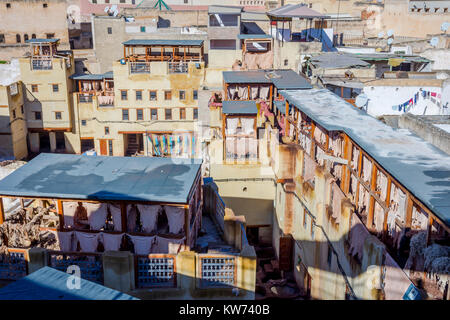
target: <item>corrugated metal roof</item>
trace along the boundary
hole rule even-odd
[[[406,129],[394,129],[353,106],[326,89],[313,89],[311,90],[284,90],[279,92],[290,102],[327,130],[332,131],[343,131],[372,157],[388,172],[396,179],[448,226],[450,226],[450,156],[426,141],[416,136]]]
[[[0,195],[40,197],[68,199],[80,199],[103,200],[146,201],[176,203],[187,203],[189,193],[201,166],[201,159],[177,159],[176,165],[172,158],[87,156],[67,154],[51,154],[41,153],[41,154],[0,181]]]
[[[233,6],[224,6],[214,5],[210,5],[208,9],[208,13],[211,14],[241,14],[242,10],[243,12],[243,7]]]
[[[308,89],[312,88],[312,87],[307,79],[292,70],[254,70],[250,71],[227,71],[223,72],[223,78],[225,83],[234,84],[251,83],[264,84],[268,84],[272,83],[279,89]]]
[[[328,18],[328,16],[322,14],[316,11],[309,8],[304,4],[288,4],[281,7],[272,10],[266,13],[269,16],[280,18],[291,18],[295,17],[302,18]]]
[[[12,283],[0,289],[0,300],[140,300],[136,298],[116,290],[111,289],[96,283],[84,279],[80,279],[80,289],[68,289],[67,282],[72,275],[49,267],[44,267],[27,276]]]
[[[157,39],[132,39],[122,43],[125,45],[147,46],[202,46],[204,41],[202,40],[173,40],[163,39],[165,40]]]
[[[41,38],[37,39],[31,39],[24,41],[27,43],[54,43],[59,41],[61,39],[54,38],[48,39],[44,39]]]
[[[317,67],[326,69],[333,68],[338,68],[361,67],[370,67],[370,64],[362,60],[361,59],[350,54],[334,52],[325,53],[315,56],[311,57],[311,63]]]
[[[257,114],[257,110],[256,103],[255,101],[223,101],[222,106],[222,113],[227,114]]]

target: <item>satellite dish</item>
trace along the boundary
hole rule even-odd
[[[393,39],[391,38],[390,37],[387,41],[388,45],[391,45],[393,43]]]
[[[450,24],[449,22],[446,22],[442,23],[441,27],[441,31],[445,32],[450,28]]]
[[[119,11],[117,9],[113,12],[113,16],[116,17],[118,15]]]
[[[382,30],[379,34],[378,32],[378,38],[383,38],[384,37],[384,33]]]
[[[115,5],[112,5],[110,9],[111,9],[112,12],[115,12],[113,11],[117,10],[117,5],[113,4]]]
[[[361,108],[366,105],[369,99],[368,98],[366,94],[362,93],[356,97],[355,102],[355,103],[357,107]]]
[[[394,33],[395,32],[391,29],[387,31],[387,35],[388,37],[392,37]]]
[[[439,38],[438,37],[434,37],[432,38],[431,38],[430,42],[431,46],[435,47],[437,46],[439,42]]]
[[[104,12],[106,12],[106,14],[109,10],[109,6],[107,6],[104,8]]]

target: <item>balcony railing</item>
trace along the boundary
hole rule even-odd
[[[52,60],[51,58],[49,59],[32,59],[31,62],[32,70],[51,70],[52,68]]]
[[[150,73],[150,63],[148,62],[129,62],[130,70],[130,74],[135,74]]]
[[[179,61],[181,62],[168,62],[169,72],[170,73],[188,73],[188,63]]]

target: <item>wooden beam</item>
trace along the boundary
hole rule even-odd
[[[370,196],[370,200],[369,204],[368,213],[366,224],[366,227],[370,230],[372,229],[374,217],[375,199],[373,196]],[[377,184],[377,168],[375,164],[375,162],[371,162],[372,164],[372,172],[371,176],[370,187],[371,191],[375,192]]]
[[[288,119],[289,115],[289,103],[286,99],[285,106],[285,136],[288,136],[290,123],[289,123]]]
[[[412,217],[413,205],[413,201],[410,195],[408,193],[407,195],[407,199],[405,221],[405,226],[406,228],[410,228],[412,224]]]
[[[63,204],[62,200],[57,200],[57,211],[59,219],[59,229],[60,231],[64,230],[64,213]]]
[[[5,219],[5,215],[3,201],[3,197],[0,197],[0,225],[4,223]]]

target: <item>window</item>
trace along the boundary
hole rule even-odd
[[[171,91],[164,91],[164,94],[165,100],[171,100]]]
[[[34,112],[35,120],[41,120],[42,119],[42,115],[41,112]]]
[[[143,120],[143,109],[137,109],[137,120]]]
[[[284,66],[288,66],[288,59],[285,59],[284,62]]]
[[[140,28],[140,32],[146,32],[146,27],[145,26],[141,26]]]
[[[59,85],[57,84],[53,84],[52,86],[53,92],[59,92]]]
[[[186,108],[180,108],[180,118],[181,120],[185,120],[186,118]]]
[[[156,101],[157,99],[157,92],[155,91],[150,91],[149,97],[151,101]]]
[[[448,12],[448,8],[443,8],[443,12],[446,13]]]
[[[129,120],[129,110],[127,109],[122,109],[122,120]]]
[[[25,34],[24,37],[24,41],[27,41],[29,39],[28,34]]]
[[[22,104],[21,109],[22,116],[24,113],[24,107]]]
[[[87,121],[85,120],[81,120],[81,124],[82,126],[86,126],[87,125]]]
[[[6,8],[11,8],[11,4],[10,3],[6,3]]]
[[[57,120],[61,120],[62,118],[62,113],[60,112],[55,112],[55,119]]]
[[[104,127],[104,129],[105,135],[109,135],[110,131],[109,132],[109,127],[105,126],[107,127]]]
[[[209,18],[209,25],[213,27],[221,27],[219,26],[225,27],[229,26],[230,27],[237,27],[238,25],[238,15],[224,14],[218,14],[219,19],[216,18],[216,15],[210,15]]]
[[[142,91],[141,90],[137,90],[136,93],[136,100],[142,100]]]
[[[36,39],[36,34],[32,34],[32,39]]]
[[[210,40],[210,49],[227,50],[236,50],[236,40],[234,39],[216,39],[214,40]]]
[[[110,34],[112,34],[112,27],[108,27],[107,29],[107,33]]]
[[[105,3],[108,4],[110,3],[110,0],[105,0]]]
[[[5,35],[4,34],[0,34],[0,43],[4,43],[5,41]]]
[[[47,8],[48,6],[47,2],[46,4],[45,2],[43,5],[43,8]]]
[[[165,120],[171,120],[172,118],[172,109],[165,109]]]
[[[193,119],[196,120],[198,119],[198,108],[194,108],[193,111]]]
[[[184,4],[188,4],[188,0],[184,0]]]
[[[16,117],[16,113],[15,110],[13,110],[12,115],[13,119],[17,118]]]
[[[185,91],[184,90],[180,90],[179,93],[179,100],[185,100]]]
[[[109,154],[109,156],[113,156],[113,147],[112,140],[108,140]]]
[[[121,90],[121,100],[127,100],[127,90]]]
[[[158,120],[158,114],[157,109],[153,108],[151,110],[151,120]]]
[[[198,91],[197,90],[193,90],[193,98],[194,100],[198,100]]]
[[[125,3],[125,0],[120,0],[120,3]]]
[[[38,92],[38,85],[34,84],[31,85],[32,92]]]
[[[16,34],[16,43],[21,43],[21,36],[18,34]]]
[[[46,35],[47,39],[53,39],[55,36],[55,34],[53,33],[47,33]]]
[[[93,4],[97,4],[97,0],[92,0],[92,2]]]

